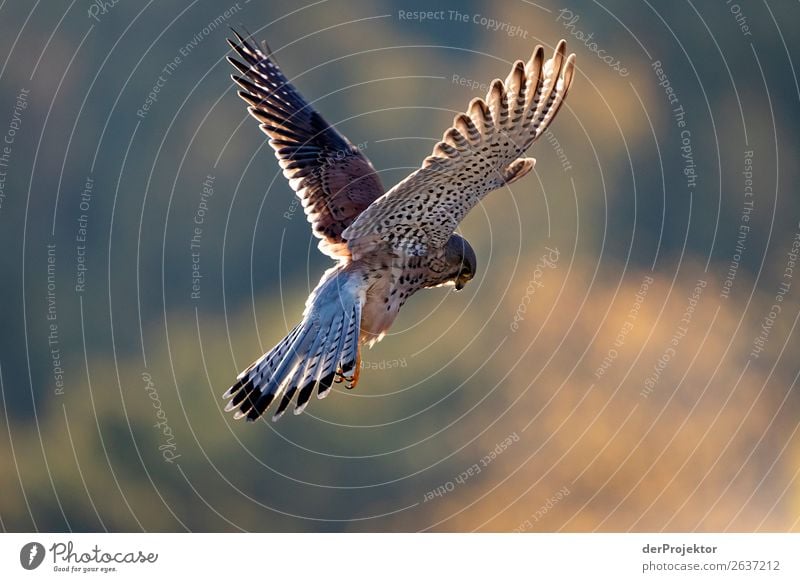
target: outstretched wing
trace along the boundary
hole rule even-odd
[[[227,40],[242,61],[228,56],[229,61],[242,75],[232,75],[232,79],[243,89],[238,93],[249,105],[248,112],[261,123],[260,128],[266,133],[285,176],[301,200],[314,234],[321,239],[320,250],[333,257],[348,256],[347,246],[342,243],[341,234],[365,208],[385,192],[374,167],[361,151],[330,125],[310,106],[289,82],[275,62],[257,47],[235,32],[237,40]]]
[[[396,251],[413,255],[424,255],[429,250],[443,246],[467,213],[489,192],[521,177],[531,170],[535,160],[520,157],[547,128],[562,104],[573,79],[575,54],[565,58],[566,43],[562,40],[558,44],[554,56],[543,65],[543,49],[538,45],[528,62],[516,61],[505,82],[498,79],[493,82],[485,100],[478,98],[471,100],[466,114],[459,114],[420,169],[410,175],[367,208],[343,234],[355,258],[380,245],[388,245]]]

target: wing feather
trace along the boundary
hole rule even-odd
[[[544,63],[542,46],[537,46],[528,62],[516,61],[505,81],[493,80],[485,99],[475,98],[469,104],[465,113],[455,116],[452,127],[447,130],[420,168],[375,201],[342,233],[355,259],[381,245],[388,245],[393,251],[413,255],[420,255],[444,245],[466,214],[489,192],[522,177],[533,168],[534,159],[522,157],[531,144],[545,131],[562,105],[573,80],[575,55],[565,56],[566,43],[562,40],[558,43],[553,57]]]
[[[232,79],[240,86],[239,96],[249,104],[248,111],[260,124],[261,130],[267,135],[285,176],[301,200],[314,235],[321,239],[319,247],[325,253],[335,258],[347,257],[348,250],[341,237],[342,232],[377,198],[385,192],[374,167],[361,151],[330,125],[309,105],[284,75],[273,59],[236,32],[236,40],[227,40],[239,58],[228,57],[228,61],[237,69],[238,75],[232,75]]]

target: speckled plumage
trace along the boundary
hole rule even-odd
[[[565,56],[565,42],[560,40],[553,57],[544,63],[542,46],[536,48],[527,64],[517,60],[505,81],[494,80],[485,99],[472,99],[466,113],[459,114],[419,169],[385,193],[371,162],[352,144],[308,105],[266,52],[238,35],[230,44],[242,61],[228,57],[242,75],[232,75],[252,116],[258,119],[290,184],[300,198],[321,250],[338,261],[323,277],[307,301],[303,319],[282,341],[242,372],[225,395],[230,400],[225,410],[236,410],[236,416],[254,420],[276,401],[275,419],[296,401],[295,414],[303,411],[315,389],[321,399],[337,381],[352,389],[359,380],[360,346],[381,340],[407,299],[421,289],[452,283],[459,289],[475,275],[475,254],[468,242],[454,232],[461,220],[489,192],[519,179],[533,168],[535,159],[521,157],[532,143],[544,132],[562,104],[573,79],[575,55]]]

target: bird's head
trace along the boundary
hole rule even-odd
[[[447,266],[448,282],[453,281],[456,291],[460,291],[475,275],[477,263],[475,252],[467,240],[456,234],[452,234],[446,245],[445,252],[445,259]]]

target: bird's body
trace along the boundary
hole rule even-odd
[[[392,324],[407,299],[422,289],[441,285],[447,283],[447,264],[444,249],[438,249],[432,254],[421,256],[383,256],[367,255],[350,264],[361,273],[366,291],[366,299],[362,313],[362,343],[374,343],[382,338]]]
[[[275,401],[279,402],[273,418],[277,418],[295,401],[295,414],[303,411],[315,390],[322,399],[334,383],[343,381],[349,389],[358,383],[361,346],[379,341],[391,326],[404,303],[419,290],[450,284],[459,290],[475,275],[476,255],[467,241],[453,232],[467,213],[489,192],[520,179],[533,168],[535,160],[521,156],[547,127],[560,107],[572,80],[574,55],[566,58],[561,40],[552,59],[544,63],[542,47],[537,47],[528,63],[517,61],[505,82],[493,81],[486,100],[474,99],[466,112],[458,116],[420,168],[386,193],[369,159],[307,104],[268,55],[237,35],[238,42],[229,42],[243,62],[228,58],[244,76],[234,76],[251,114],[260,121],[287,180],[300,197],[314,234],[320,238],[320,250],[338,262],[327,270],[308,299],[302,321],[286,337],[239,375],[238,381],[225,393],[230,400],[226,409],[254,421]]]

